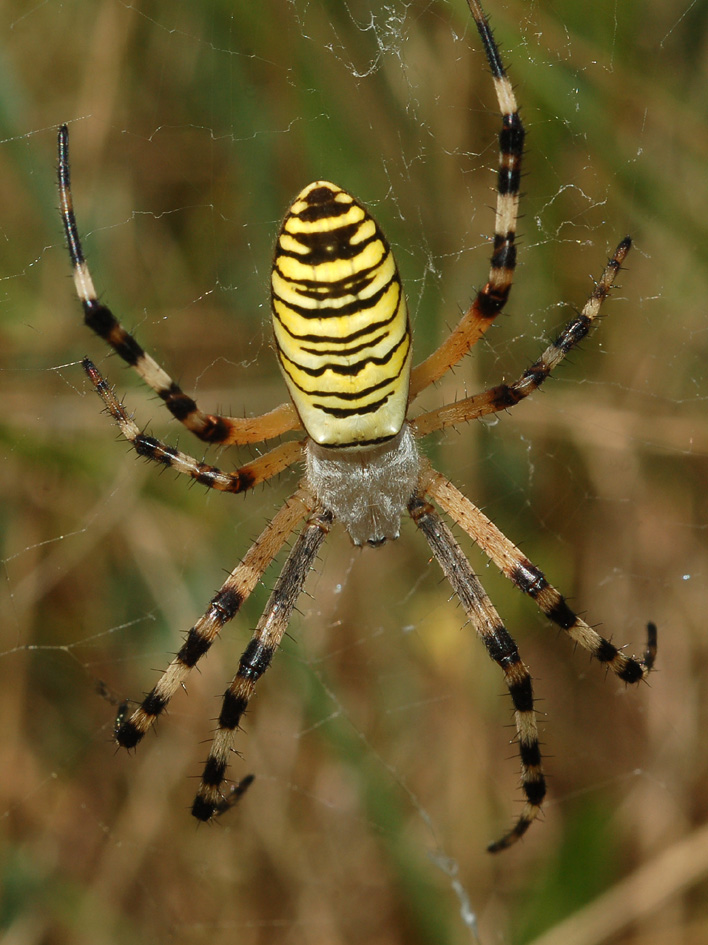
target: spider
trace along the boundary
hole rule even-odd
[[[306,470],[297,488],[227,578],[155,685],[131,714],[123,710],[114,730],[117,743],[128,750],[137,746],[228,621],[234,617],[289,537],[300,529],[226,693],[191,814],[206,822],[230,805],[223,786],[236,734],[257,682],[271,663],[322,543],[335,522],[343,524],[355,545],[379,546],[399,536],[401,516],[407,512],[428,541],[433,554],[492,659],[500,666],[513,703],[525,806],[512,828],[487,849],[495,853],[514,844],[538,815],[546,792],[530,674],[516,646],[438,509],[461,527],[514,585],[532,598],[549,619],[628,684],[647,679],[656,655],[656,628],[650,623],[643,659],[629,658],[582,619],[532,562],[464,495],[420,454],[417,441],[424,435],[511,408],[537,389],[568,353],[589,333],[631,247],[629,236],[619,243],[583,309],[519,378],[411,418],[407,410],[420,392],[443,377],[484,334],[507,302],[516,263],[515,244],[524,131],[513,90],[479,0],[467,0],[489,63],[502,118],[493,252],[488,280],[450,335],[432,355],[413,368],[410,322],[397,268],[385,236],[360,202],[336,185],[319,179],[302,190],[288,210],[276,241],[271,278],[272,316],[275,352],[292,400],[259,417],[237,418],[205,413],[167,374],[98,299],[82,249],[74,214],[70,181],[67,125],[58,134],[58,171],[61,211],[78,294],[87,324],[159,395],[172,415],[203,442],[224,446],[260,443],[299,429],[305,435],[283,442],[229,473],[201,462],[141,431],[93,363],[85,358],[83,366],[105,406],[137,453],[219,491],[241,493],[302,461]],[[231,792],[237,796],[247,787],[246,779]]]

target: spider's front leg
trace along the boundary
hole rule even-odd
[[[513,704],[521,764],[521,784],[526,800],[523,810],[515,825],[500,839],[488,847],[489,852],[500,852],[513,844],[522,836],[539,813],[546,793],[546,785],[542,767],[531,677],[527,668],[521,659],[516,645],[448,527],[428,502],[416,493],[409,503],[408,510],[416,524],[424,534],[445,575],[461,603],[470,621],[483,641],[491,658],[501,667]]]
[[[637,659],[627,656],[616,646],[600,634],[571,609],[563,595],[548,581],[543,572],[526,557],[501,531],[496,525],[443,475],[428,466],[424,474],[425,490],[452,519],[457,522],[512,583],[533,599],[544,614],[559,627],[576,643],[584,648],[625,682],[636,683],[645,679],[653,669],[657,650],[657,627],[652,623],[647,624],[647,641],[643,658]]]
[[[156,684],[129,718],[123,719],[116,725],[115,738],[119,745],[126,748],[135,747],[158,717],[162,714],[178,689],[185,684],[186,678],[202,656],[207,652],[223,626],[235,616],[291,533],[305,517],[315,503],[308,489],[300,488],[277,513],[250,548],[240,563],[231,573],[211,602],[206,612],[188,632],[182,646]]]
[[[222,789],[229,760],[233,750],[233,741],[258,680],[267,669],[287,629],[294,608],[319,549],[333,523],[333,513],[320,509],[314,513],[294,544],[251,640],[240,659],[238,671],[224,697],[217,728],[203,772],[201,783],[192,807],[192,815],[200,821],[207,821],[231,804],[228,798],[223,796]]]

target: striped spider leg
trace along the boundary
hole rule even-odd
[[[493,413],[510,409],[538,389],[569,352],[586,337],[599,314],[602,306],[631,247],[631,238],[625,237],[619,244],[606,266],[599,281],[580,313],[568,323],[558,337],[546,348],[538,359],[513,383],[498,385],[482,392],[432,410],[421,415],[412,422],[416,435],[421,436]]]
[[[134,748],[165,709],[177,690],[184,686],[189,673],[211,646],[224,624],[234,618],[290,535],[312,511],[315,503],[308,489],[302,485],[288,500],[253,543],[242,560],[230,574],[210,603],[205,613],[187,633],[183,644],[155,685],[128,718],[124,712],[115,729],[115,739],[121,747]],[[137,453],[152,461],[166,465],[217,491],[237,493],[269,478],[299,459],[302,453],[302,445],[297,440],[282,444],[236,472],[227,473],[201,462],[142,433],[116,397],[112,389],[92,363],[87,358],[83,363],[86,371],[107,409]],[[260,656],[251,651],[241,659],[247,664],[252,657],[257,663]]]
[[[68,126],[61,125],[58,135],[58,180],[61,215],[73,270],[75,288],[84,311],[84,322],[115,351],[158,395],[173,416],[198,438],[210,444],[229,445],[240,445],[267,440],[300,427],[300,423],[292,404],[283,404],[261,417],[243,418],[207,414],[200,410],[193,398],[183,392],[164,370],[139,344],[117,319],[108,307],[98,300],[91,275],[84,254],[74,214],[70,175]]]
[[[159,396],[175,418],[200,439],[208,443],[224,445],[243,444],[264,441],[301,426],[292,404],[284,404],[259,418],[237,418],[206,414],[179,387],[121,324],[106,305],[98,300],[83,250],[74,213],[70,177],[68,128],[63,124],[58,133],[58,176],[61,214],[73,269],[76,290],[83,307],[86,324],[109,344]],[[189,672],[208,649],[225,622],[233,618],[284,543],[306,514],[308,508],[301,503],[306,494],[302,489],[284,507],[263,532],[211,602],[206,613],[188,633],[185,642],[157,683],[130,717],[120,719],[115,728],[116,741],[123,747],[134,748],[165,708],[177,689],[183,685]],[[232,472],[224,472],[171,447],[142,432],[128,415],[108,384],[89,359],[83,359],[83,367],[121,431],[140,456],[173,468],[214,490],[235,493],[243,492],[272,477],[302,458],[302,444],[297,441],[282,443],[252,462]]]
[[[306,489],[298,489],[279,510],[228,577],[211,601],[202,617],[189,630],[181,647],[157,682],[130,717],[121,722],[115,732],[116,741],[121,747],[132,748],[136,746],[151,726],[164,711],[177,690],[185,685],[186,678],[197,663],[208,651],[223,626],[235,617],[278,553],[295,529],[312,513],[313,506],[312,497]],[[250,666],[255,678],[262,672],[264,667],[256,674],[255,667],[260,665],[261,653],[250,649],[242,658],[241,666]]]
[[[643,658],[639,660],[628,657],[573,612],[560,592],[548,582],[543,572],[526,557],[482,512],[445,477],[428,465],[427,476],[424,472],[425,491],[472,539],[514,585],[532,598],[547,617],[567,633],[572,640],[584,648],[625,682],[636,683],[646,679],[653,668],[657,649],[657,629],[651,622],[647,628],[647,642]]]
[[[490,656],[502,669],[513,704],[521,764],[521,786],[526,798],[524,808],[514,826],[500,839],[488,847],[489,852],[498,852],[510,846],[522,836],[539,813],[546,793],[546,785],[542,767],[531,677],[527,668],[520,658],[516,644],[502,622],[496,610],[448,527],[430,504],[418,494],[414,494],[408,506],[409,513],[426,538],[442,570],[461,603],[471,623],[484,643]]]
[[[81,362],[86,373],[104,402],[107,411],[117,423],[123,435],[134,448],[137,454],[157,463],[173,468],[179,473],[188,475],[200,484],[221,492],[241,493],[275,476],[302,458],[302,442],[293,440],[281,443],[256,459],[232,472],[225,472],[161,442],[154,437],[142,432],[116,397],[113,389],[90,360],[86,358]]]
[[[401,518],[408,513],[426,540],[472,625],[503,672],[514,708],[525,805],[514,826],[489,848],[493,853],[515,844],[538,815],[545,793],[531,678],[515,644],[449,528],[432,503],[470,535],[484,553],[564,631],[629,684],[644,680],[654,665],[657,629],[650,623],[644,659],[629,658],[575,614],[543,574],[482,512],[419,454],[418,439],[431,432],[512,407],[536,390],[592,327],[631,246],[628,238],[620,243],[581,313],[518,379],[409,419],[408,408],[417,395],[455,365],[482,336],[508,300],[516,262],[516,232],[524,132],[515,97],[479,0],[467,0],[489,63],[502,119],[493,250],[488,280],[450,335],[429,358],[413,368],[411,328],[398,270],[386,237],[362,204],[339,186],[320,179],[306,186],[291,204],[277,237],[271,279],[271,309],[276,355],[292,401],[260,417],[240,419],[204,413],[137,343],[96,295],[81,246],[72,207],[66,126],[59,130],[59,184],[62,213],[77,291],[87,323],[156,391],[173,415],[204,442],[231,445],[259,442],[304,428],[304,439],[286,441],[230,473],[205,464],[141,432],[94,365],[85,359],[84,367],[107,409],[137,453],[221,492],[243,492],[302,460],[306,471],[296,491],[264,529],[188,633],[182,647],[138,708],[117,725],[116,740],[126,749],[136,746],[227,622],[232,619],[290,536],[298,533],[226,695],[191,813],[206,822],[233,805],[250,783],[248,777],[230,790],[225,784],[234,739],[257,682],[272,661],[323,541],[336,521],[346,529],[354,545],[378,547],[399,536]]]
[[[503,309],[509,297],[517,258],[516,247],[516,232],[520,194],[519,194],[525,133],[512,85],[507,75],[485,14],[477,0],[468,0],[489,64],[502,119],[502,126],[499,136],[499,157],[493,252],[488,280],[485,286],[477,292],[472,304],[451,333],[429,357],[412,369],[409,397],[410,403],[427,387],[438,380],[464,356],[480,339]]]
[[[223,783],[233,747],[235,735],[258,680],[268,667],[287,629],[296,604],[317,554],[332,525],[333,517],[331,512],[320,509],[313,512],[294,544],[270,596],[263,614],[240,661],[238,670],[225,694],[208,758],[203,771],[200,785],[192,807],[193,817],[206,822],[222,811],[224,804]]]
[[[512,845],[523,835],[540,811],[546,788],[541,759],[531,677],[520,657],[516,645],[448,527],[425,498],[430,497],[456,523],[461,527],[516,586],[533,598],[544,614],[566,632],[570,638],[607,666],[623,681],[633,683],[645,680],[653,668],[657,649],[657,630],[655,624],[648,623],[645,653],[641,661],[628,657],[573,612],[561,594],[546,580],[545,576],[473,503],[427,463],[422,461],[420,493],[414,494],[408,506],[409,513],[428,541],[435,557],[492,658],[502,668],[513,704],[521,764],[521,786],[525,796],[524,809],[514,825],[504,836],[488,847],[489,852],[498,852]]]

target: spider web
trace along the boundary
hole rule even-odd
[[[706,475],[706,190],[705,5],[688,2],[674,11],[612,3],[572,4],[487,3],[529,129],[520,262],[509,308],[476,351],[420,402],[428,407],[519,375],[585,299],[609,252],[628,229],[637,240],[629,264],[596,332],[536,397],[500,419],[432,439],[426,452],[605,633],[639,653],[649,618],[661,628],[659,670],[641,691],[628,691],[571,648],[466,542],[462,543],[534,674],[551,790],[544,818],[517,849],[495,859],[483,853],[518,814],[518,765],[501,675],[475,640],[412,524],[385,549],[356,551],[339,532],[328,541],[286,641],[251,705],[233,775],[257,774],[248,795],[212,829],[194,829],[187,812],[221,694],[274,581],[275,567],[158,726],[133,757],[111,748],[111,727],[118,705],[146,690],[228,571],[295,484],[296,471],[242,499],[205,493],[137,462],[114,436],[77,363],[88,352],[106,371],[141,424],[197,456],[200,452],[133,377],[82,328],[60,230],[53,172],[56,125],[70,122],[76,211],[96,283],[109,305],[204,408],[255,414],[280,403],[285,393],[269,346],[267,286],[274,233],[292,195],[311,179],[332,179],[366,201],[394,246],[411,307],[418,358],[429,353],[487,275],[498,123],[492,84],[464,0],[445,2],[136,3],[68,1],[4,5],[3,272],[2,600],[0,781],[7,941],[320,943],[325,942],[645,942],[705,940],[706,912],[687,892],[706,882],[705,693]],[[231,455],[210,453],[208,459],[231,469]]]

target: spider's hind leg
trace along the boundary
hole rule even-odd
[[[202,441],[219,445],[244,444],[264,441],[300,427],[299,417],[290,403],[283,404],[260,417],[230,417],[205,413],[196,403],[141,346],[104,303],[99,301],[84,253],[74,212],[69,159],[69,131],[67,125],[61,125],[58,134],[58,182],[61,214],[68,248],[74,273],[75,289],[83,308],[85,324],[107,343],[157,394],[174,417]]]
[[[471,306],[451,333],[431,355],[413,369],[410,385],[409,398],[410,402],[424,389],[441,378],[448,370],[456,365],[484,334],[503,309],[509,296],[516,266],[516,234],[519,209],[521,172],[525,137],[525,132],[512,85],[506,71],[486,17],[477,0],[467,0],[482,41],[494,83],[495,92],[502,120],[499,135],[499,153],[496,189],[497,193],[493,248],[487,282],[476,294]]]
[[[299,460],[302,454],[302,443],[293,439],[279,444],[249,463],[232,472],[225,472],[176,449],[141,431],[117,397],[113,388],[87,357],[82,362],[85,371],[105,405],[106,410],[117,423],[123,435],[133,447],[138,455],[189,476],[202,485],[218,491],[237,493],[246,491],[278,474]]]

